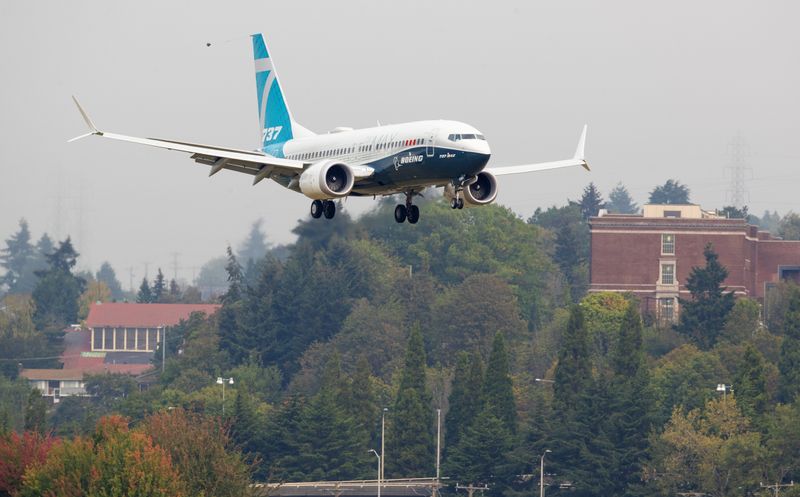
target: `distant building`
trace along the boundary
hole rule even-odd
[[[589,220],[591,236],[590,292],[610,291],[631,293],[640,298],[644,310],[649,312],[664,322],[674,321],[678,314],[678,298],[689,298],[686,281],[693,267],[706,265],[702,250],[710,242],[722,263],[730,274],[723,284],[738,296],[746,296],[762,301],[769,287],[782,279],[790,279],[800,282],[800,241],[785,241],[775,237],[742,219],[728,219],[702,209],[697,205],[667,205],[647,204],[640,215],[628,215],[601,213]]]
[[[98,303],[91,306],[86,322],[86,329],[66,330],[64,340],[65,350],[61,357],[64,369],[25,369],[19,374],[28,380],[31,386],[42,391],[44,396],[52,396],[56,402],[60,396],[87,395],[85,388],[85,375],[106,373],[117,373],[139,376],[152,369],[153,354],[168,328],[186,319],[194,312],[201,312],[207,315],[213,315],[221,306],[208,304],[145,304],[123,303]]]
[[[91,333],[91,351],[100,352],[154,352],[160,342],[166,327],[173,326],[186,319],[194,312],[201,312],[209,315],[214,314],[220,306],[212,304],[147,304],[125,303],[99,303],[91,305],[86,324]]]

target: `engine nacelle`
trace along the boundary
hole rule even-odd
[[[350,167],[343,163],[332,160],[323,160],[312,165],[301,174],[299,180],[299,188],[301,192],[309,198],[322,200],[347,196],[352,190],[354,183],[354,175]]]
[[[484,171],[477,174],[475,180],[464,187],[463,191],[464,205],[470,207],[485,205],[492,203],[496,199],[498,187],[495,177],[489,172]]]

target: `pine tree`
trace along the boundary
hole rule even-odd
[[[157,303],[163,303],[167,288],[165,278],[161,268],[159,268],[155,279],[154,280],[151,293],[152,297],[152,302]]]
[[[141,283],[139,290],[137,294],[136,302],[139,303],[145,303],[145,304],[153,302],[153,297],[150,285],[146,277],[144,277]]]
[[[104,261],[95,276],[96,279],[106,284],[110,291],[113,299],[118,300],[122,299],[124,295],[120,284],[116,277],[115,271],[108,261]]]
[[[579,394],[587,390],[591,382],[591,360],[588,342],[588,335],[585,327],[583,313],[579,305],[573,305],[570,311],[570,315],[566,331],[562,339],[562,343],[558,356],[558,361],[555,373],[554,393],[557,406],[561,411],[573,410],[577,407]]]
[[[504,338],[502,334],[498,332],[493,341],[490,357],[486,372],[486,376],[483,391],[487,409],[503,422],[510,434],[517,434],[517,423],[516,406],[513,392],[513,388]]]
[[[742,357],[737,373],[734,378],[736,401],[743,414],[758,424],[768,405],[767,382],[764,357],[752,344],[748,344]]]
[[[606,208],[612,213],[627,214],[634,214],[638,213],[639,209],[638,205],[634,202],[627,189],[622,183],[618,183],[616,187],[609,193],[609,200],[606,204]]]
[[[36,273],[39,279],[32,295],[36,307],[34,318],[37,328],[41,330],[60,331],[68,324],[76,323],[78,319],[79,299],[84,290],[86,282],[82,278],[75,276],[71,272],[77,261],[78,254],[73,248],[70,237],[61,242],[56,250],[47,256],[48,269]]]
[[[358,425],[360,430],[366,435],[366,439],[371,439],[375,442],[379,442],[378,435],[378,430],[381,413],[381,408],[375,395],[375,389],[372,383],[372,372],[369,362],[365,355],[360,355],[356,363],[356,368],[352,375],[351,385],[352,393],[352,399],[346,407],[350,415],[354,418]]]
[[[451,449],[444,466],[444,470],[451,480],[476,484],[486,484],[490,486],[489,495],[497,496],[502,495],[514,479],[515,471],[509,457],[513,447],[513,438],[504,421],[496,417],[488,407],[478,413],[474,423],[467,427],[457,445]]]
[[[252,398],[248,389],[243,385],[239,384],[236,390],[236,399],[234,403],[233,416],[230,427],[232,439],[242,451],[253,459],[257,458],[259,449],[262,443],[263,429]]]
[[[604,207],[602,196],[592,181],[584,190],[580,202],[579,202],[583,219],[585,220],[598,215],[600,209]]]
[[[269,248],[266,240],[266,236],[262,229],[263,220],[258,218],[252,225],[247,237],[239,249],[238,254],[238,258],[245,263],[246,266],[255,265],[259,260],[265,256]]]
[[[181,290],[179,285],[175,279],[171,279],[169,285],[169,294],[168,292],[170,302],[179,302],[182,296],[181,294]]]
[[[613,445],[613,456],[610,460],[615,465],[610,474],[618,475],[612,481],[614,495],[630,495],[640,493],[642,465],[646,461],[648,446],[648,438],[653,421],[652,405],[654,398],[651,390],[649,374],[645,362],[642,335],[642,324],[637,302],[630,302],[620,326],[618,339],[612,354],[613,377],[610,383],[607,424],[608,441]]]
[[[451,390],[448,402],[449,408],[445,420],[445,449],[446,453],[458,444],[461,435],[472,423],[475,418],[483,409],[484,402],[483,389],[484,378],[482,361],[479,354],[474,353],[460,352],[457,358]]]
[[[35,255],[34,249],[30,242],[31,237],[27,221],[22,218],[19,222],[19,231],[6,241],[6,247],[0,256],[0,266],[5,269],[5,273],[0,279],[0,287],[5,284],[8,288],[9,293],[29,293],[33,290],[32,267]]]
[[[243,304],[243,276],[242,269],[232,251],[228,245],[226,271],[228,275],[229,288],[222,298],[222,307],[218,312],[218,322],[220,341],[220,349],[226,351],[234,364],[240,364],[245,360],[250,352],[241,342],[242,329],[241,324]]]
[[[425,374],[426,361],[422,335],[419,326],[414,326],[411,331],[405,357],[405,362],[396,399],[392,413],[388,440],[389,448],[385,470],[394,477],[411,477],[428,473],[434,464],[433,425],[433,412],[430,406],[431,396],[426,387]]]
[[[783,341],[781,345],[780,356],[778,365],[779,373],[779,397],[782,402],[787,404],[796,401],[800,393],[800,292],[796,289],[791,293],[787,310],[784,318]]]
[[[649,204],[689,204],[690,202],[689,197],[690,191],[688,187],[682,184],[678,180],[668,179],[664,185],[656,186],[650,194],[649,199]]]
[[[25,410],[25,416],[24,429],[27,431],[33,431],[44,435],[46,427],[46,404],[41,392],[37,389],[32,389],[29,394]]]
[[[713,346],[723,331],[727,317],[734,305],[734,292],[725,292],[722,285],[728,274],[728,270],[718,261],[718,256],[710,243],[704,248],[704,254],[706,261],[705,267],[693,267],[685,285],[692,295],[692,300],[680,299],[681,306],[680,321],[676,329],[686,335],[702,349],[707,350]]]

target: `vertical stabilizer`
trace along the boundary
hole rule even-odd
[[[295,123],[285,99],[275,68],[261,33],[252,35],[258,105],[259,125],[261,132],[261,143],[262,149],[269,146],[282,143],[302,135],[311,134],[308,130]]]

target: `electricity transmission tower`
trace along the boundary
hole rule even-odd
[[[742,209],[746,204],[749,198],[746,186],[746,180],[751,179],[752,171],[747,162],[747,157],[749,157],[749,149],[745,139],[740,135],[736,135],[729,143],[727,147],[729,162],[724,170],[730,174],[730,179],[729,186],[726,193],[731,205],[738,209]]]

